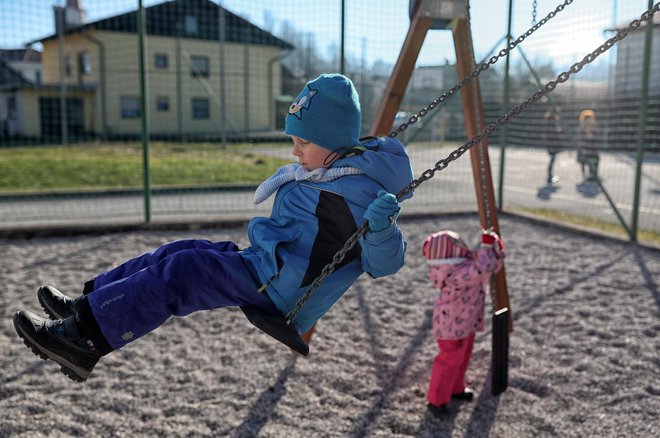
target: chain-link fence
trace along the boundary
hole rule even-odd
[[[306,81],[326,72],[343,72],[355,82],[363,109],[363,134],[369,132],[408,30],[414,2],[399,0],[289,1],[188,0],[152,1],[122,0],[2,1],[0,45],[0,227],[133,223],[141,221],[196,221],[267,213],[269,205],[253,206],[253,189],[279,166],[292,160],[287,137],[282,132],[285,112]],[[654,242],[660,242],[660,45],[659,16],[655,14],[652,26],[641,25],[549,95],[524,110],[488,139],[497,200],[504,211],[519,212],[578,224]],[[567,69],[654,5],[647,1],[542,0],[534,1],[470,1],[470,24],[477,63],[489,59],[528,33],[525,40],[479,75],[486,122],[492,122]],[[459,82],[450,18],[442,15],[454,1],[436,0],[438,17],[426,37],[392,128],[397,127]],[[397,136],[407,145],[418,175],[466,141],[460,98],[452,96]],[[469,159],[461,158],[426,182],[404,206],[404,211],[476,211],[476,200]],[[566,6],[545,22],[544,18],[564,2]]]

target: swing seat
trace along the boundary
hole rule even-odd
[[[256,306],[250,305],[239,307],[243,312],[250,323],[260,330],[304,356],[309,355],[309,348],[308,343],[303,340],[292,325],[286,323],[286,319],[282,315],[269,313]]]

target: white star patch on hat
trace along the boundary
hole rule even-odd
[[[302,114],[303,110],[309,110],[311,103],[312,99],[317,95],[319,90],[311,88],[308,84],[303,91],[298,97],[298,99],[291,104],[289,108],[288,113],[294,116],[300,120],[302,119]]]

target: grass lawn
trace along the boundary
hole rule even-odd
[[[114,143],[93,142],[67,146],[41,146],[0,149],[0,193],[17,193],[71,190],[138,188],[143,185],[142,150],[140,142]],[[216,143],[176,143],[150,142],[150,181],[153,187],[176,186],[213,185],[244,183],[257,183],[272,175],[278,167],[292,161],[264,153],[256,154],[248,151],[252,145],[244,144],[233,144],[224,149]],[[259,150],[288,148],[287,143],[259,144]]]
[[[628,240],[629,236],[619,223],[607,222],[591,217],[569,214],[562,211],[540,208],[519,208],[520,211],[538,216],[547,218],[554,221],[566,223],[593,229],[619,236]],[[651,243],[656,245],[660,244],[660,233],[652,230],[638,229],[637,236],[638,241]]]

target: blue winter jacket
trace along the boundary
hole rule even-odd
[[[368,149],[361,154],[338,160],[333,167],[350,166],[363,170],[365,174],[344,176],[329,182],[291,181],[281,186],[277,192],[270,217],[254,217],[248,225],[248,234],[251,246],[243,251],[243,257],[253,265],[266,292],[283,315],[289,313],[322,270],[363,222],[363,215],[380,190],[397,193],[412,181],[412,170],[408,155],[402,144],[392,137],[367,140],[363,145]],[[330,275],[325,277],[322,284],[298,314],[294,322],[299,333],[304,333],[329,310],[363,272],[368,272],[373,278],[394,274],[403,265],[406,245],[399,227],[395,224],[380,232],[367,232]]]

